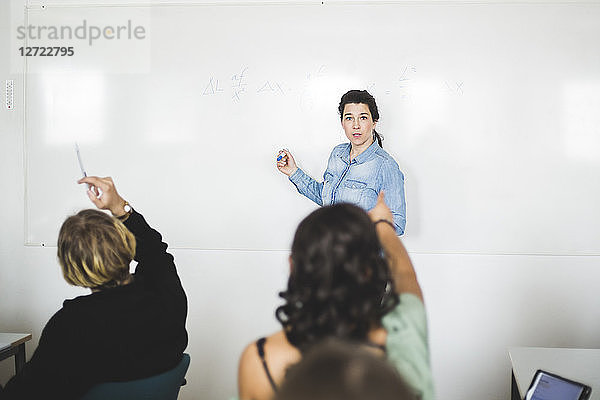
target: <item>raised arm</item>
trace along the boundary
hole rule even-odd
[[[388,334],[386,340],[387,359],[395,366],[405,380],[414,390],[417,398],[425,400],[431,400],[435,399],[433,379],[430,364],[427,322],[426,314],[421,289],[417,279],[415,271],[406,250],[391,225],[391,212],[384,202],[384,195],[380,192],[377,204],[369,213],[371,218],[376,225],[376,230],[389,264],[396,291],[401,297],[400,304],[383,318],[382,323]],[[389,222],[377,222],[381,220]]]
[[[126,202],[117,191],[112,178],[108,177],[102,178],[91,176],[80,179],[78,183],[85,183],[89,185],[87,193],[89,198],[99,209],[108,210],[116,217],[122,220],[124,224],[134,235],[136,239],[136,249],[135,260],[139,263],[136,269],[137,274],[151,275],[158,280],[168,279],[163,283],[172,282],[178,291],[180,284],[172,254],[167,253],[167,244],[163,242],[160,233],[148,225],[143,216],[131,209],[127,212],[124,207]]]
[[[411,293],[423,300],[422,292],[412,263],[404,246],[396,234],[394,226],[392,213],[384,200],[384,193],[380,191],[376,205],[369,213],[370,217],[376,225],[376,232],[381,243],[388,262],[396,290],[398,294],[405,293]]]

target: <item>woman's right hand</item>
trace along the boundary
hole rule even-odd
[[[283,149],[278,152],[277,158],[282,155],[282,157],[277,163],[277,167],[279,171],[280,171],[289,177],[295,172],[298,168],[292,155],[287,149]]]
[[[119,194],[111,177],[106,177],[102,178],[94,176],[90,176],[78,180],[79,184],[85,183],[88,184],[88,189],[87,194],[91,201],[95,204],[98,209],[109,210],[116,218],[126,214],[123,207],[126,202]]]

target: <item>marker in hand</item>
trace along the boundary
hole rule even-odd
[[[280,149],[277,155],[276,162],[277,169],[289,177],[297,170],[297,167],[294,159],[291,153],[286,149]]]
[[[78,161],[81,172],[83,176],[82,175],[83,178],[87,177],[87,174],[84,168],[81,157],[79,147],[77,141],[75,144],[75,148]],[[91,189],[91,185],[89,184],[87,184],[88,189]]]

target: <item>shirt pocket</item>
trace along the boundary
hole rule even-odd
[[[377,200],[378,192],[367,183],[362,181],[348,179],[345,183],[344,188],[345,186],[346,198],[351,202],[357,205],[367,211],[371,209],[375,206]]]
[[[365,182],[354,180],[349,179],[344,181],[341,185],[338,195],[336,195],[336,202],[346,202],[361,206],[360,201],[362,194],[363,190],[367,189],[367,185]]]
[[[345,187],[349,189],[356,190],[361,190],[367,187],[367,184],[363,182],[355,180],[346,180],[344,184]]]

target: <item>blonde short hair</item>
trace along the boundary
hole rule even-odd
[[[58,240],[58,258],[66,281],[72,285],[96,289],[114,287],[127,280],[129,273],[129,265],[135,254],[136,243],[134,235],[117,219],[99,210],[87,209],[67,218],[61,227]]]

